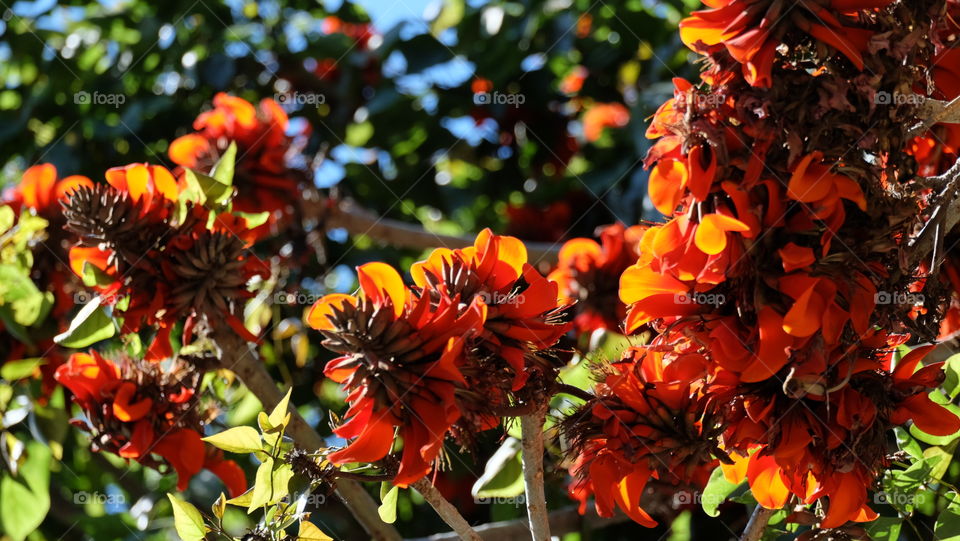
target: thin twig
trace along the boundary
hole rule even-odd
[[[460,538],[470,541],[483,541],[479,534],[475,531],[454,506],[447,500],[440,493],[432,483],[426,477],[410,485],[410,486],[418,491]]]
[[[765,531],[771,517],[778,511],[774,509],[768,509],[758,504],[755,508],[739,541],[759,541],[762,537]]]
[[[526,498],[526,504],[532,541],[549,541],[551,537],[544,488],[544,479],[543,458],[544,450],[543,429],[548,404],[544,404],[534,412],[520,417],[522,440],[522,460]]]

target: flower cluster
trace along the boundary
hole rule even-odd
[[[577,303],[573,306],[576,312],[573,324],[578,333],[588,333],[598,329],[617,330],[626,316],[626,306],[619,300],[619,280],[622,273],[639,258],[639,242],[645,229],[640,226],[625,227],[621,223],[605,227],[600,233],[600,243],[588,238],[577,238],[567,241],[560,250],[556,269],[549,275],[549,279],[559,284],[562,295]]]
[[[554,346],[570,325],[564,322],[566,305],[558,299],[558,288],[527,263],[526,251],[519,239],[495,235],[487,229],[478,236],[474,247],[453,250],[439,249],[410,270],[416,286],[407,287],[398,272],[384,263],[370,263],[357,268],[360,288],[358,295],[330,294],[318,301],[310,310],[306,323],[325,334],[324,345],[342,356],[326,365],[325,374],[349,390],[347,420],[334,431],[341,437],[353,439],[347,447],[328,456],[333,463],[378,462],[392,452],[396,432],[404,442],[394,483],[404,487],[428,474],[448,433],[467,446],[475,433],[498,425],[497,411],[531,404],[554,380],[560,363]]]
[[[168,369],[162,369],[160,364],[139,362],[123,357],[115,362],[104,359],[97,351],[75,353],[56,372],[56,380],[72,392],[74,401],[83,410],[84,418],[73,422],[76,426],[90,432],[93,450],[110,452],[154,468],[166,462],[178,475],[178,490],[185,490],[192,477],[204,469],[211,471],[223,481],[232,497],[240,496],[247,488],[244,471],[233,461],[224,459],[222,452],[204,443],[201,438],[204,412],[198,409],[200,374],[190,364],[178,360]]]
[[[246,250],[256,236],[243,217],[227,212],[219,212],[180,198],[182,185],[162,166],[133,164],[108,170],[106,174],[108,185],[85,186],[78,189],[63,203],[67,229],[79,236],[79,243],[70,250],[70,264],[73,271],[100,294],[101,299],[123,315],[123,332],[137,332],[145,325],[157,325],[158,331],[146,354],[149,360],[161,360],[172,356],[170,334],[176,322],[185,320],[184,343],[191,339],[191,331],[198,322],[223,320],[244,337],[255,339],[244,327],[239,317],[241,302],[251,296],[246,285],[254,276],[267,276],[268,268]]]
[[[233,201],[235,211],[251,213],[270,212],[269,224],[276,224],[292,213],[291,202],[296,201],[301,179],[297,172],[287,167],[287,155],[291,148],[291,138],[287,133],[289,122],[287,115],[277,102],[271,99],[262,100],[258,108],[241,98],[219,92],[214,98],[214,108],[199,115],[193,125],[196,132],[179,137],[170,144],[169,155],[172,161],[182,167],[208,173],[226,151],[232,141],[236,144],[238,158],[234,183],[238,191]]]
[[[720,416],[707,404],[708,398],[701,390],[702,380],[698,377],[704,369],[705,358],[693,352],[667,365],[663,354],[640,348],[629,348],[620,361],[607,366],[596,387],[596,398],[589,401],[565,421],[565,429],[576,459],[570,470],[576,480],[570,488],[571,496],[580,501],[580,512],[584,513],[589,496],[594,496],[596,509],[601,516],[612,516],[615,505],[638,523],[651,527],[657,524],[641,507],[641,497],[649,480],[654,478],[671,485],[703,487],[718,462],[712,455],[723,455],[718,446],[722,428]]]
[[[922,210],[930,201],[905,150],[911,142],[907,127],[919,124],[918,108],[906,100],[874,101],[885,90],[920,88],[926,72],[902,66],[926,65],[936,52],[920,36],[933,34],[938,21],[929,16],[944,2],[801,2],[787,14],[783,3],[764,0],[720,0],[681,23],[682,40],[707,58],[701,86],[677,78],[674,96],[658,110],[646,135],[657,141],[648,155],[650,199],[669,221],[644,230],[637,262],[621,276],[620,297],[629,307],[625,325],[628,334],[646,326],[658,332],[643,358],[691,393],[691,401],[666,410],[672,420],[707,419],[709,423],[696,426],[710,437],[665,438],[649,429],[649,404],[662,402],[669,385],[633,385],[643,400],[611,405],[603,383],[596,401],[618,412],[617,419],[643,419],[628,440],[646,445],[606,445],[602,462],[594,443],[619,436],[619,425],[595,427],[605,413],[590,403],[593,419],[568,428],[572,434],[592,433],[577,439],[574,494],[594,493],[599,513],[609,515],[614,501],[640,522],[650,523],[638,510],[636,492],[642,480],[672,470],[670,462],[651,464],[659,447],[645,438],[650,434],[699,459],[688,461],[687,467],[709,463],[704,447],[723,459],[749,462],[745,472],[756,499],[767,508],[780,508],[791,498],[806,504],[819,501],[826,510],[818,527],[828,529],[877,516],[865,505],[867,491],[887,463],[886,446],[890,428],[910,421],[930,434],[951,434],[960,429],[958,418],[927,396],[943,377],[938,364],[915,371],[927,350],[918,349],[894,365],[896,348],[910,339],[908,331],[928,340],[939,297],[935,279],[905,274],[895,255],[897,246],[913,235],[913,223],[890,210],[907,198]],[[881,43],[880,34],[894,43],[914,44],[893,49]],[[884,76],[866,77],[868,65]],[[829,133],[821,126],[846,126]]]

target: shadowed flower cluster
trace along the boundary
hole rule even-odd
[[[85,415],[83,419],[73,421],[76,426],[91,433],[91,444],[94,451],[110,452],[153,468],[166,464],[178,475],[178,490],[185,490],[191,478],[203,469],[210,470],[223,481],[232,497],[240,496],[247,488],[243,470],[233,461],[224,459],[221,451],[205,444],[201,439],[204,411],[198,409],[200,373],[183,361],[175,361],[168,370],[159,364],[139,362],[123,357],[116,362],[105,360],[96,350],[89,353],[75,353],[56,372],[56,380],[68,388]]]

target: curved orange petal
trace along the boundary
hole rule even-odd
[[[55,186],[57,173],[55,167],[51,164],[39,164],[29,168],[24,172],[19,189],[22,195],[24,205],[30,208],[37,210],[46,208],[51,202],[51,196]]]
[[[649,175],[648,192],[651,200],[655,207],[663,214],[669,216],[673,214],[683,195],[683,190],[687,183],[688,177],[687,167],[682,161],[673,159],[665,159],[658,162]]]
[[[763,456],[758,452],[751,456],[747,470],[747,476],[752,493],[759,504],[768,509],[779,509],[784,506],[790,494],[789,490],[783,480],[781,470],[771,455]]]
[[[705,215],[697,227],[693,238],[697,248],[709,255],[715,255],[723,252],[727,244],[727,232],[744,232],[749,231],[749,226],[734,218],[717,213]]]
[[[143,417],[152,409],[153,401],[150,397],[146,397],[135,403],[129,403],[136,391],[136,385],[129,381],[121,384],[115,395],[112,408],[115,417],[121,421],[126,422],[135,421]]]
[[[306,323],[312,328],[319,330],[332,330],[333,326],[328,316],[333,314],[334,308],[340,309],[347,303],[356,306],[356,298],[351,295],[343,294],[328,294],[317,301],[309,310],[306,317]]]
[[[384,304],[388,299],[392,304],[395,316],[398,317],[403,313],[408,291],[399,273],[391,266],[381,262],[372,262],[357,267],[359,284],[364,295],[377,303]]]
[[[673,295],[687,293],[691,287],[668,275],[661,274],[647,267],[642,267],[637,264],[626,269],[620,278],[620,298],[625,304],[629,305],[653,295],[664,294]]]
[[[811,335],[821,328],[824,312],[827,306],[821,295],[816,292],[815,286],[806,290],[794,303],[785,316],[783,322],[783,330],[789,334],[798,337],[806,337]]]

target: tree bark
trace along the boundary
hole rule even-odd
[[[522,440],[522,464],[523,468],[527,510],[531,537],[533,541],[549,541],[551,537],[549,521],[546,505],[544,482],[543,455],[544,451],[543,428],[548,404],[538,407],[534,413],[520,417]]]
[[[762,537],[770,519],[777,510],[767,509],[758,504],[755,508],[739,541],[759,541]]]

